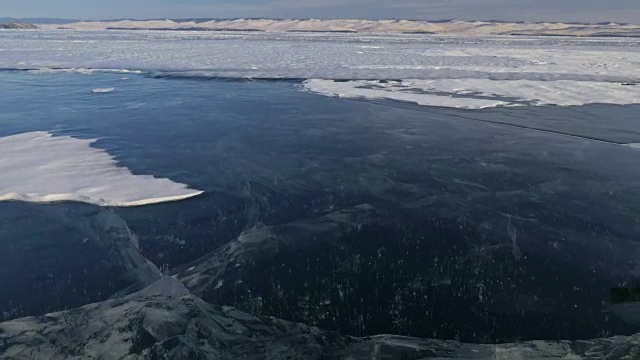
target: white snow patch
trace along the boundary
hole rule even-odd
[[[627,143],[629,144],[624,144],[624,145],[635,149],[639,149],[640,151],[640,143]]]
[[[96,88],[91,91],[93,93],[109,93],[115,91],[115,88]]]
[[[104,206],[128,207],[180,200],[200,195],[202,191],[189,189],[187,185],[176,183],[168,179],[161,179],[148,175],[133,175],[127,168],[118,166],[115,160],[104,150],[92,148],[90,145],[96,141],[73,138],[68,136],[54,136],[46,132],[29,132],[0,138],[0,201],[14,200],[39,203],[66,201],[75,201]]]
[[[304,86],[306,90],[324,95],[348,98],[383,99],[412,102],[421,105],[476,109],[501,106],[521,106],[528,105],[541,106],[546,105],[575,106],[593,103],[622,104],[631,104],[640,103],[640,87],[626,86],[618,83],[566,80],[547,81],[527,80],[452,79],[385,81],[365,81],[361,80],[341,82],[331,80],[313,79],[305,81]]]
[[[476,109],[492,107],[500,105],[506,105],[506,103],[501,101],[465,98],[454,98],[449,95],[427,94],[407,92],[402,92],[390,82],[386,83],[381,83],[377,81],[356,81],[338,82],[331,80],[312,79],[304,82],[304,85],[307,90],[324,95],[346,98],[384,99],[416,103],[420,105]],[[370,87],[375,85],[375,89]]]

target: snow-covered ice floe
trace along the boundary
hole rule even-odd
[[[109,93],[115,91],[115,88],[96,88],[91,90],[92,93]]]
[[[524,106],[528,105],[539,106],[545,105],[576,106],[593,103],[622,104],[640,103],[640,86],[627,85],[619,83],[567,80],[546,81],[524,80],[455,79],[386,81],[340,81],[317,79],[312,79],[304,82],[305,89],[318,94],[347,98],[396,100],[415,103],[421,105],[475,109],[502,106]]]
[[[87,140],[64,136],[55,136],[46,132],[29,132],[0,138],[0,201],[14,200],[41,203],[46,202],[75,201],[104,206],[129,207],[180,200],[200,195],[202,191],[189,189],[187,185],[176,183],[168,179],[161,179],[148,175],[133,175],[127,168],[119,166],[106,151],[89,146],[96,140]]]

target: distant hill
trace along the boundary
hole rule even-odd
[[[490,21],[467,21],[457,20],[435,21],[401,20],[397,19],[383,20],[338,19],[332,20],[307,19],[301,20],[249,19],[216,20],[198,19],[190,20],[182,19],[178,21],[166,19],[152,20],[127,20],[112,21],[87,21],[61,25],[37,24],[42,29],[55,29],[60,28],[82,30],[172,30],[195,31],[248,31],[271,32],[329,32],[352,33],[395,33],[418,34],[469,35],[515,35],[538,36],[561,36],[640,37],[640,25],[611,23],[586,24],[570,23],[546,23]]]
[[[43,24],[67,24],[77,22],[80,20],[67,19],[53,18],[24,18],[0,17],[0,24],[15,23],[20,23]]]
[[[0,23],[0,29],[38,29],[35,25],[23,23],[16,22],[12,22],[10,23],[5,23],[7,24]]]

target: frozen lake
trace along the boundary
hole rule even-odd
[[[608,311],[609,289],[637,280],[640,255],[640,183],[639,150],[622,144],[639,143],[638,105],[526,106],[474,110],[424,106],[381,99],[356,101],[305,93],[302,80],[257,80],[185,76],[150,71],[151,65],[140,73],[85,71],[0,71],[0,141],[46,133],[79,151],[135,176],[151,176],[204,192],[184,201],[127,208],[115,208],[69,202],[47,204],[0,202],[0,288],[0,314],[8,318],[68,308],[102,300],[126,286],[155,279],[161,271],[177,275],[193,293],[208,301],[357,335],[385,333],[486,342],[532,339],[590,338],[638,331]],[[29,178],[11,185],[26,187],[38,183],[38,171],[30,166]],[[128,33],[91,34],[95,37],[113,36],[112,44],[127,43]],[[90,173],[77,171],[61,174],[81,185]],[[41,40],[22,40],[23,47],[39,48]],[[103,66],[143,68],[130,62]],[[67,159],[65,146],[50,148]],[[84,60],[73,66],[102,67]],[[19,165],[20,153],[12,158],[12,169]],[[163,191],[168,188],[144,187],[144,191]],[[93,176],[87,186],[101,185]]]

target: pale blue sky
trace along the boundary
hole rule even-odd
[[[0,0],[0,16],[27,17],[54,17],[96,19],[119,18],[225,18],[248,17],[293,18],[397,18],[427,19],[486,19],[540,21],[567,21],[598,22],[611,21],[640,23],[640,0],[238,0],[234,1],[230,0]]]

